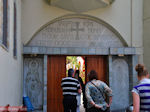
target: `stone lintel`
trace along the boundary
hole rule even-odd
[[[110,48],[110,54],[113,55],[129,55],[136,54],[136,48],[131,47],[133,48],[128,47],[124,47],[122,48]]]
[[[65,54],[72,55],[133,55],[137,54],[138,55],[143,54],[143,48],[128,47],[116,48],[73,48],[75,47],[69,48],[63,48],[57,47],[59,48],[43,47],[24,47],[23,52],[23,54],[46,54],[50,55],[48,54],[57,55],[67,55]]]

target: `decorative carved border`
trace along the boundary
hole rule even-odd
[[[44,47],[24,47],[23,52],[23,54],[40,54],[55,55],[138,55],[143,54],[143,49],[141,48],[128,47],[118,48],[64,48],[58,47],[60,48]]]

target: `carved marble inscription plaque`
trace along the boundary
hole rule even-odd
[[[100,48],[106,47],[104,48],[113,47],[122,47],[123,45],[119,38],[111,31],[106,27],[105,26],[94,21],[89,20],[87,19],[73,18],[71,19],[67,19],[58,21],[54,23],[50,24],[44,28],[38,33],[33,38],[28,44],[27,46],[37,46],[56,47],[97,47],[102,47]]]
[[[112,84],[113,96],[112,109],[114,109],[118,110],[123,108],[127,108],[129,104],[129,70],[127,62],[123,59],[117,59],[113,61],[112,66],[113,64],[112,68],[113,72],[112,76],[113,74],[112,78],[112,82],[111,86]]]
[[[35,109],[42,109],[43,107],[43,62],[41,58],[25,58],[24,61],[24,74],[25,90],[24,88],[26,95],[27,93],[27,97],[28,95],[30,99],[32,104]]]

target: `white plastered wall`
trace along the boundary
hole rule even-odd
[[[143,30],[144,44],[144,53],[143,60],[144,58],[144,63],[146,66],[149,72],[150,72],[150,9],[149,4],[150,6],[150,0],[144,0],[144,6],[143,4],[144,11],[143,24],[144,22]]]
[[[142,23],[142,1],[140,0],[115,0],[115,1],[112,5],[105,8],[99,9],[94,10],[83,13],[91,16],[96,17],[104,21],[109,24],[118,31],[128,44],[130,46],[136,47],[140,47],[143,46],[142,41],[141,43],[142,37],[142,29],[141,31]],[[56,18],[69,14],[74,14],[74,12],[70,12],[59,8],[53,7],[49,5],[44,1],[46,0],[22,0],[22,40],[25,45],[32,37],[42,26]]]
[[[9,2],[9,20],[8,25],[9,23],[8,38],[9,46],[7,50],[3,48],[0,45],[0,106],[4,106],[8,104],[9,104],[12,106],[18,106],[22,104],[22,82],[21,65],[22,61],[21,49],[22,49],[20,32],[21,24],[20,19],[21,4],[20,0],[16,0],[17,4],[17,30],[18,28],[17,35],[17,58],[14,58],[13,53],[13,22],[13,14],[14,16],[13,10],[14,12],[13,7],[14,7],[13,2],[15,0],[8,0]]]

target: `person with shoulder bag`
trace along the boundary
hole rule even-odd
[[[85,90],[85,92],[87,100],[87,112],[109,112],[110,110],[109,108],[112,102],[112,90],[103,82],[99,80],[98,80],[96,71],[92,70],[91,69],[89,76],[88,75],[89,81],[86,85]],[[107,95],[109,99],[109,103],[106,102],[106,98],[105,95]]]

